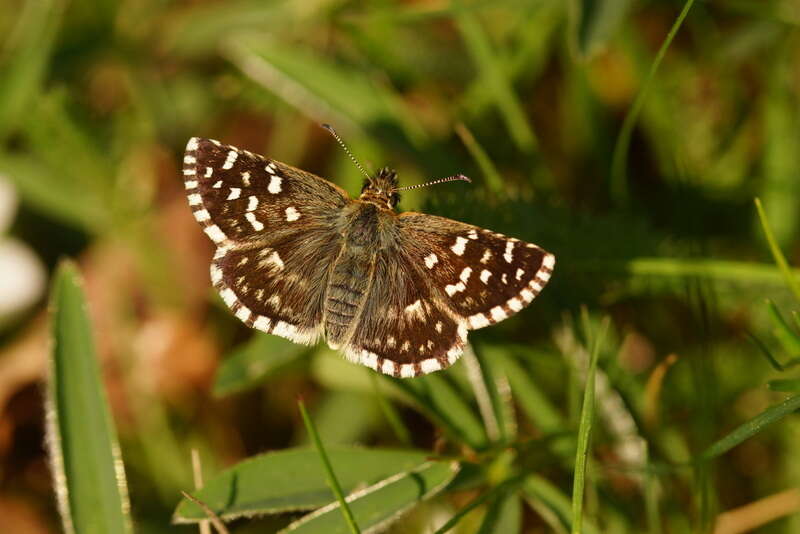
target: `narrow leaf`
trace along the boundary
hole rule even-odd
[[[446,462],[427,462],[407,472],[403,472],[351,494],[346,499],[358,523],[363,529],[364,534],[371,534],[382,532],[417,504],[439,493],[454,477],[458,471],[458,464]],[[340,511],[338,502],[334,502],[300,519],[282,531],[283,533],[322,534],[347,534],[348,528]]]
[[[103,387],[84,296],[77,270],[73,264],[66,262],[59,266],[52,289],[51,300],[52,333],[53,337],[47,392],[47,441],[64,532],[86,534],[132,533],[126,482],[118,444]]]
[[[250,458],[232,467],[206,482],[204,489],[194,493],[195,497],[207,504],[216,514],[224,519],[247,516],[313,509],[330,503],[335,497],[325,483],[325,473],[315,450],[307,448],[301,448],[268,453]],[[431,455],[427,451],[355,448],[351,447],[332,446],[326,449],[344,493],[348,493],[400,473],[416,468],[425,462]],[[206,518],[205,512],[193,503],[183,499],[174,513],[174,521],[181,523],[198,521]]]
[[[800,408],[800,395],[796,395],[788,398],[779,404],[772,406],[753,418],[741,425],[733,431],[707,448],[699,457],[703,460],[709,460],[723,454],[744,441],[752,437],[760,432],[767,426],[776,422],[791,413]]]
[[[781,272],[787,285],[799,301],[800,299],[800,283],[790,267],[774,236],[766,214],[759,198],[755,198],[755,203],[762,228],[769,245],[774,260]]]

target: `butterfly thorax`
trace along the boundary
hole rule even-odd
[[[399,203],[400,195],[395,190],[398,180],[396,172],[388,167],[383,167],[375,175],[364,182],[359,200],[373,203],[381,208],[392,210]]]

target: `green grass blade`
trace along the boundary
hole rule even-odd
[[[481,449],[486,447],[488,443],[488,438],[484,427],[472,408],[457,389],[441,374],[435,373],[412,379],[401,379],[389,378],[396,387],[410,397],[416,404],[435,424],[443,429],[452,439],[466,444],[475,449]]]
[[[766,427],[774,423],[795,411],[800,409],[800,395],[796,395],[788,398],[779,404],[772,406],[753,418],[738,427],[733,431],[707,448],[699,457],[702,460],[709,460],[721,455],[748,439],[759,433]]]
[[[547,434],[565,430],[565,422],[563,416],[532,378],[528,372],[516,359],[502,351],[497,351],[492,357],[497,359],[509,381],[514,396],[527,417],[542,433]]]
[[[445,534],[455,527],[468,513],[485,503],[501,498],[506,494],[512,491],[521,483],[522,479],[520,476],[515,476],[488,490],[481,493],[471,501],[459,509],[446,523],[436,530],[434,534]]]
[[[658,51],[645,80],[631,108],[625,118],[613,152],[612,161],[610,190],[612,198],[619,205],[627,204],[629,195],[626,172],[627,159],[633,128],[641,112],[644,103],[652,85],[657,71],[666,52],[694,3],[694,0],[687,0],[681,12],[678,16]]]
[[[428,462],[407,472],[403,472],[358,491],[348,496],[347,501],[360,525],[364,527],[364,533],[375,533],[383,531],[419,503],[436,495],[448,485],[458,472],[459,466],[454,462]],[[302,518],[285,529],[281,533],[312,534],[347,534],[347,527],[338,509],[340,503],[334,502]]]
[[[594,417],[595,376],[600,349],[603,343],[609,324],[608,318],[606,318],[595,336],[589,368],[587,374],[578,433],[578,445],[576,455],[572,507],[572,533],[577,534],[582,533],[584,492],[590,440]]]
[[[770,390],[774,391],[796,393],[800,393],[800,379],[776,379],[768,382],[768,386]]]
[[[501,63],[492,48],[488,37],[475,13],[464,8],[459,0],[453,2],[458,8],[455,14],[455,20],[468,52],[476,66],[482,79],[491,88],[495,102],[508,128],[511,138],[519,149],[525,152],[532,152],[537,148],[538,142],[521,105],[505,72],[501,67]]]
[[[628,12],[631,4],[631,0],[607,0],[603,1],[589,0],[571,0],[571,41],[575,50],[581,59],[589,58],[599,51],[604,48],[624,19]]]
[[[370,373],[370,378],[377,401],[380,409],[399,441],[405,446],[411,446],[412,442],[411,433],[394,406],[386,397],[381,389],[381,385],[376,373]]]
[[[255,456],[241,462],[206,481],[203,489],[192,493],[195,497],[207,504],[217,515],[226,520],[244,516],[282,513],[303,510],[309,510],[329,504],[335,498],[325,481],[325,474],[316,451],[311,448],[294,448]],[[392,449],[369,449],[354,447],[330,446],[326,451],[343,491],[348,493],[404,472],[417,468],[426,462],[431,454],[427,451]],[[193,503],[183,499],[179,504],[174,514],[174,521],[179,523],[194,522],[207,518],[205,512]]]
[[[570,526],[570,518],[571,508],[570,499],[557,487],[540,475],[529,475],[525,480],[521,488],[523,496],[535,511],[549,524],[552,529],[560,534],[566,534]],[[584,529],[585,534],[597,534],[599,530],[593,524],[586,522]]]
[[[800,300],[800,282],[798,282],[797,276],[792,271],[776,240],[769,224],[767,216],[759,198],[754,199],[760,222],[771,251],[774,260],[781,272],[787,285],[798,300]]]
[[[520,499],[518,494],[515,492],[495,500],[490,506],[476,534],[493,534],[497,533],[512,534],[517,534],[521,532],[522,522],[522,512]]]
[[[494,194],[501,194],[505,189],[503,181],[496,167],[483,148],[464,124],[459,122],[455,126],[455,131],[481,170],[484,176],[487,188]]]
[[[298,404],[306,429],[316,449],[322,463],[325,469],[326,478],[329,486],[335,495],[339,504],[340,510],[350,531],[354,534],[360,534],[360,530],[353,516],[353,514],[347,502],[332,465],[326,453],[315,427],[308,414],[303,401],[300,399]]]
[[[60,26],[64,3],[56,0],[26,0],[16,16],[17,24],[5,43],[5,48],[0,56],[6,59],[0,67],[0,139],[5,139],[19,124],[26,116],[40,91],[42,82],[46,75],[48,64]]]
[[[255,333],[245,344],[234,349],[233,353],[224,360],[216,372],[213,388],[214,395],[220,397],[258,387],[268,378],[299,359],[310,350],[306,347],[299,345],[275,336],[259,333]]]
[[[85,299],[77,269],[72,263],[66,262],[59,266],[51,291],[52,347],[48,383],[47,406],[47,443],[52,464],[54,482],[64,531],[70,534],[112,534],[132,532],[125,475],[115,431],[102,385],[100,370],[95,351]]]
[[[771,300],[767,298],[767,303],[769,314],[774,326],[773,332],[783,347],[789,354],[794,355],[800,354],[800,335],[790,327],[790,326],[784,319],[776,304]]]

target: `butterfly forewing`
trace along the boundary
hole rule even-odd
[[[431,284],[452,310],[466,321],[470,329],[477,329],[500,321],[520,311],[534,299],[549,280],[555,263],[554,256],[535,245],[480,228],[440,217],[416,213],[400,214],[402,233],[409,254],[415,263],[424,267]]]
[[[322,306],[329,267],[339,250],[338,234],[333,227],[337,213],[348,200],[345,193],[335,186],[314,175],[231,146],[223,145],[213,140],[194,138],[187,144],[183,172],[188,199],[195,217],[218,247],[211,268],[212,281],[225,302],[237,317],[249,326],[299,342],[314,342],[321,333]]]

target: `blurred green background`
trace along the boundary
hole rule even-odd
[[[558,256],[553,281],[530,308],[499,325],[470,335],[481,360],[505,361],[518,442],[576,431],[586,362],[580,358],[582,306],[593,320],[610,315],[612,327],[600,360],[587,515],[604,532],[739,532],[800,533],[800,422],[791,414],[698,468],[690,462],[742,423],[800,389],[793,358],[800,356],[797,315],[799,297],[775,265],[752,199],[760,196],[769,226],[791,265],[800,256],[800,3],[796,0],[707,0],[694,3],[655,72],[653,61],[686,3],[667,0],[484,0],[344,1],[1,0],[0,5],[0,489],[0,519],[15,534],[60,532],[44,446],[41,386],[48,345],[45,298],[47,279],[61,256],[74,257],[84,277],[98,350],[127,471],[137,533],[195,532],[197,527],[168,524],[181,490],[193,488],[189,450],[197,448],[208,475],[253,454],[308,442],[295,399],[302,394],[326,444],[402,445],[379,404],[371,374],[322,347],[306,348],[249,331],[223,307],[207,280],[212,247],[191,216],[179,174],[183,148],[189,136],[211,137],[304,168],[358,193],[360,175],[320,123],[331,123],[367,167],[393,166],[404,186],[461,172],[474,182],[405,193],[402,207],[447,216],[540,244]],[[433,451],[454,448],[436,421],[411,404],[396,404],[414,447]],[[396,532],[430,532],[473,495],[466,489],[437,499],[414,511]],[[565,495],[571,494],[573,445],[564,456],[551,450],[538,460],[537,474]],[[520,533],[558,531],[534,498],[521,514]],[[238,532],[271,532],[291,519],[280,516],[237,524]],[[445,374],[478,413],[461,361]],[[458,532],[475,532],[483,510],[479,507],[460,523]]]

